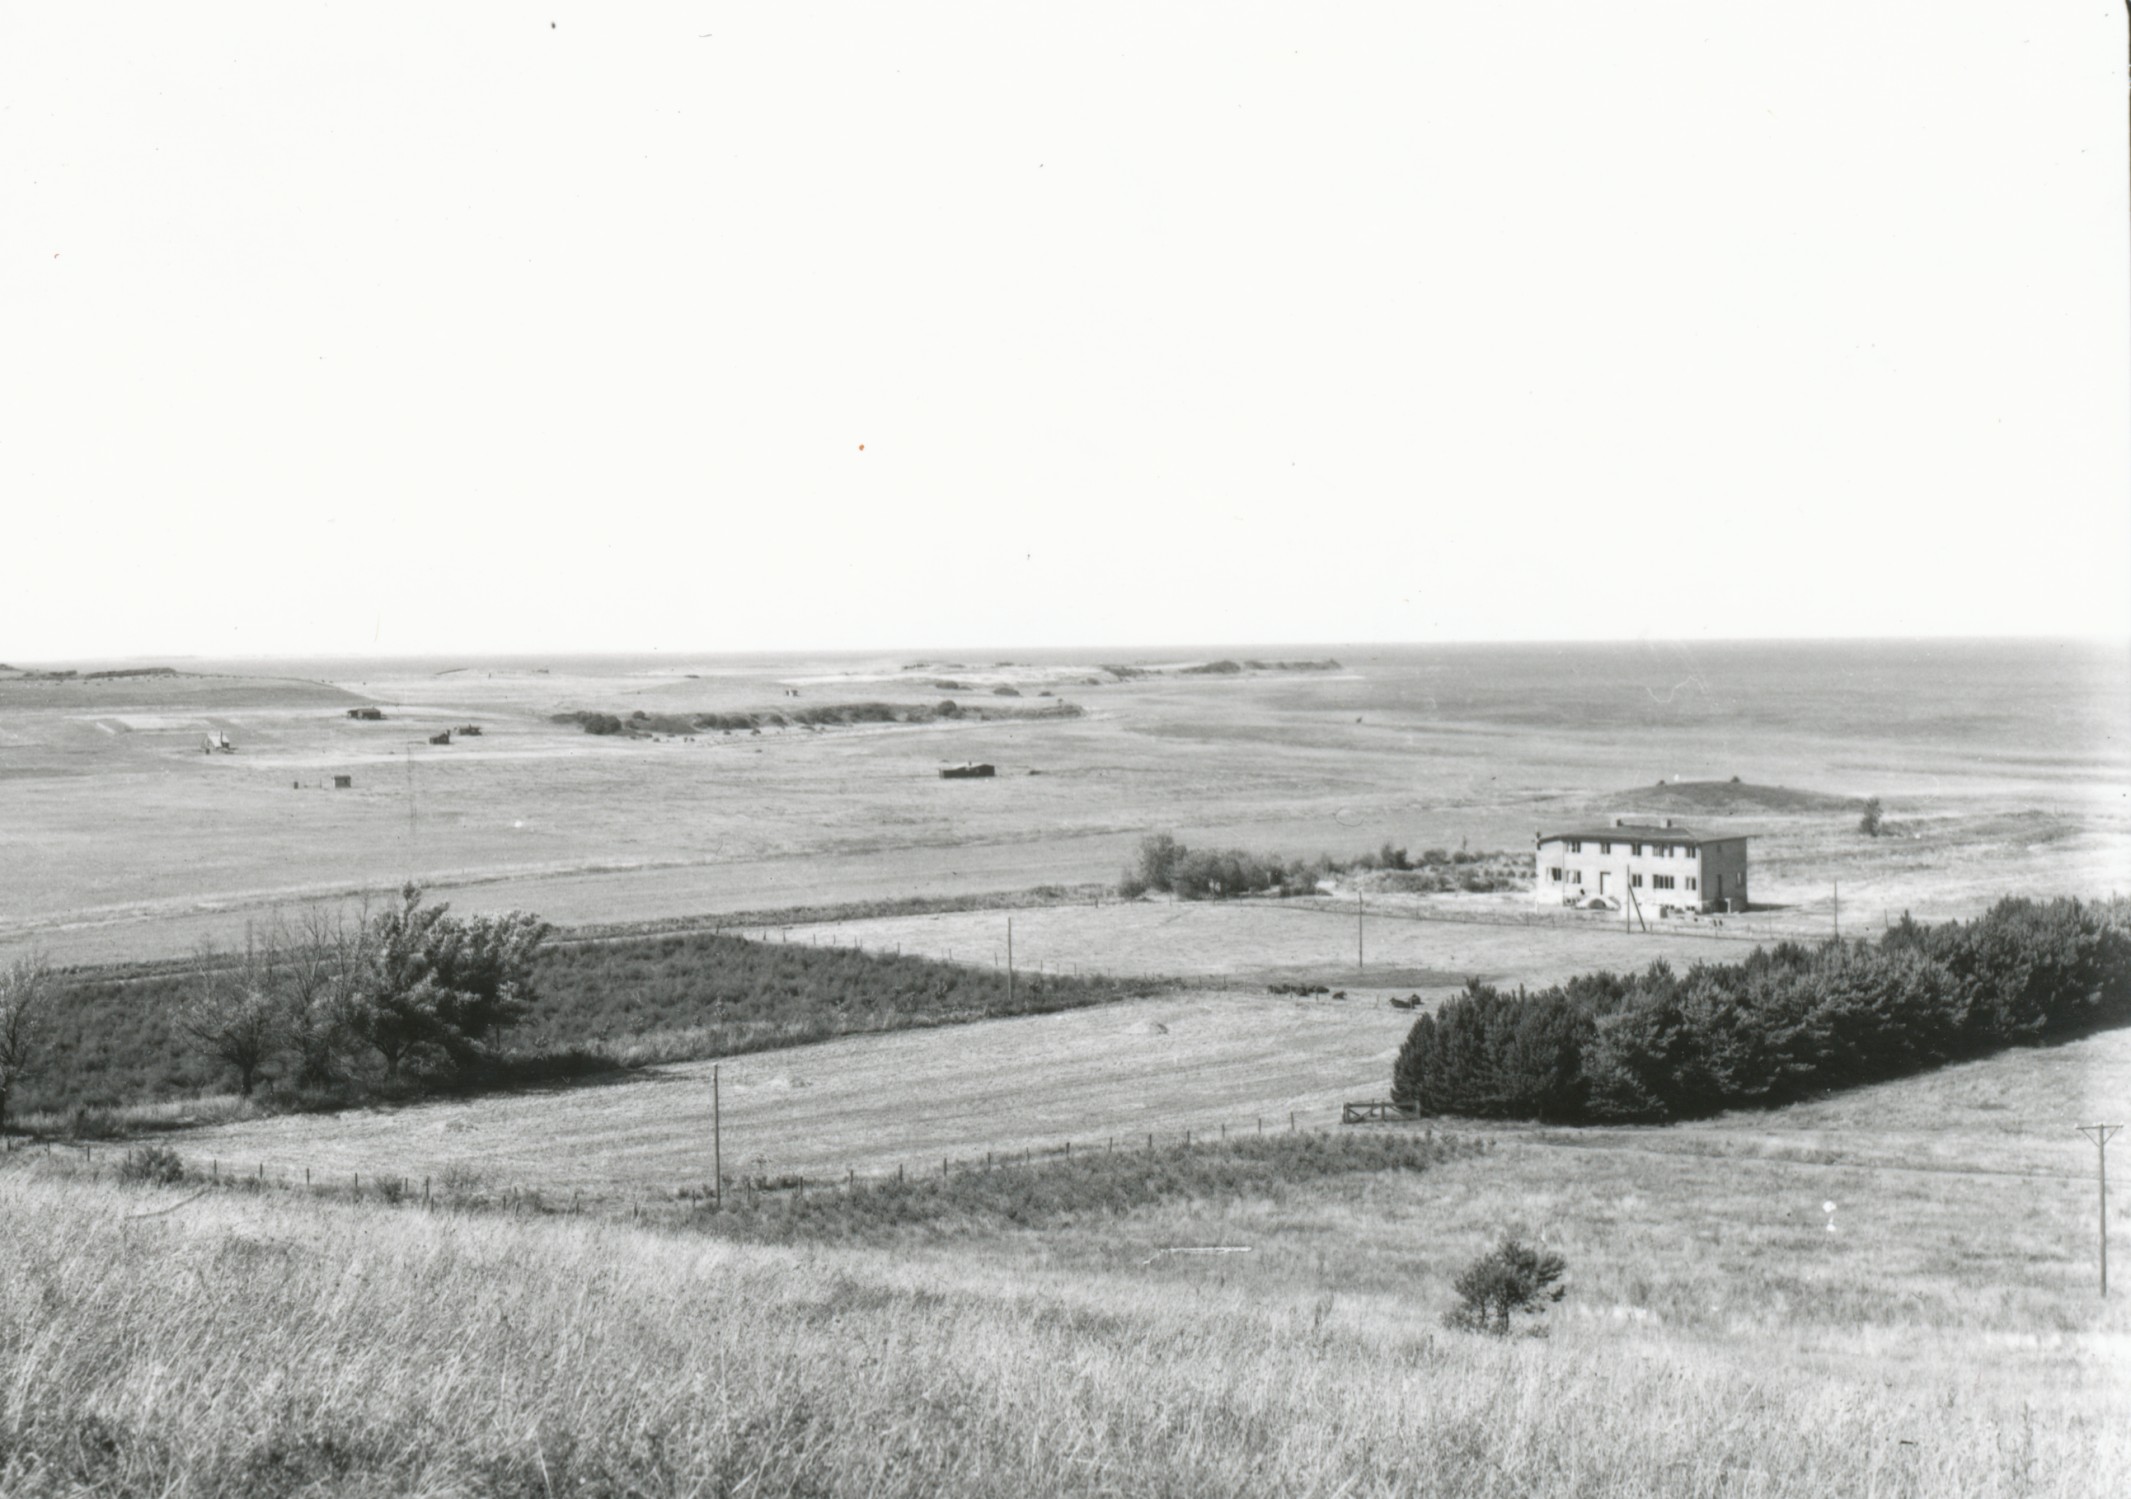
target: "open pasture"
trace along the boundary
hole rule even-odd
[[[1182,652],[1105,652],[995,659],[995,653],[818,658],[225,663],[208,675],[73,682],[0,678],[0,943],[39,943],[61,961],[162,957],[280,905],[347,898],[416,876],[464,909],[523,907],[568,924],[1113,879],[1146,832],[1292,855],[1355,854],[1380,845],[1524,849],[1545,825],[1638,809],[1632,789],[1675,776],[1804,788],[1837,799],[1883,795],[1896,836],[1863,840],[1847,811],[1777,808],[1732,820],[1756,834],[1756,896],[1818,920],[1840,878],[1846,913],[1957,915],[2004,891],[2106,893],[2131,865],[2131,749],[2118,732],[2128,677],[2112,649],[2040,642],[2015,645],[1462,648],[1338,651],[1342,670],[1111,678],[1088,655],[1181,665]],[[561,710],[680,713],[861,701],[994,703],[1000,684],[1083,707],[1082,718],[606,740],[550,720]],[[935,767],[970,758],[999,765],[994,781],[941,782]],[[428,735],[464,721],[483,725],[482,738],[431,747]],[[208,729],[229,732],[236,754],[200,754]],[[350,721],[345,707],[378,703],[384,723]],[[1289,659],[1309,652],[1258,647],[1223,654]],[[332,774],[352,774],[352,790],[319,790]]]
[[[1155,1132],[1171,1143],[1184,1132],[1286,1128],[1291,1109],[1305,1126],[1328,1125],[1344,1097],[1380,1094],[1411,1018],[1380,1006],[1212,992],[1134,1001],[1090,1009],[829,1042],[732,1058],[720,1064],[726,1171],[801,1172],[824,1177],[939,1168],[941,1160],[1056,1148],[1069,1140],[1086,1149]],[[262,1119],[186,1132],[174,1141],[188,1160],[289,1179],[346,1182],[350,1177],[474,1175],[495,1188],[532,1188],[615,1202],[656,1198],[711,1178],[711,1063],[660,1066],[619,1080],[482,1100]]]
[[[1703,959],[1733,961],[1747,949],[1714,925],[1656,924],[1651,932],[1627,931],[1619,919],[1578,912],[1544,924],[1531,921],[1530,903],[1523,897],[1378,898],[1371,899],[1359,922],[1353,901],[1290,899],[1188,902],[1149,899],[1002,911],[980,910],[829,922],[786,929],[787,940],[859,946],[1004,967],[1008,918],[1012,919],[1016,967],[1027,972],[1102,972],[1124,977],[1178,977],[1250,984],[1304,981],[1342,988],[1375,1004],[1390,993],[1442,994],[1475,977],[1499,984],[1545,984],[1594,968],[1641,968],[1660,956],[1681,967]],[[1461,913],[1486,920],[1422,919],[1421,913],[1454,917]],[[1357,926],[1361,934],[1362,966],[1357,968]]]

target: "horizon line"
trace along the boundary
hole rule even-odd
[[[530,658],[597,659],[652,656],[723,658],[884,655],[1021,651],[1055,654],[1080,652],[1257,653],[1275,650],[1350,651],[1392,649],[1450,649],[1504,647],[1563,648],[1623,646],[1706,647],[1797,645],[2061,644],[2131,648],[2131,630],[2124,633],[2060,632],[2007,634],[1925,633],[1900,635],[1767,635],[1691,637],[1635,635],[1604,637],[1517,637],[1430,639],[1139,642],[1131,644],[1107,643],[966,642],[959,644],[860,644],[760,647],[519,647],[464,649],[450,647],[256,652],[139,652],[26,656],[17,661],[0,653],[0,670],[128,661],[155,663],[202,662],[349,661]]]

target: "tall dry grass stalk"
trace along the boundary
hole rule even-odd
[[[2100,1495],[2128,1457],[2122,1425],[2040,1408],[2015,1421],[2002,1411],[1878,1399],[1873,1383],[1799,1363],[1752,1367],[1650,1332],[1570,1327],[1549,1343],[1452,1337],[1436,1326],[1437,1304],[1334,1300],[1229,1288],[1212,1260],[1195,1279],[1134,1269],[1045,1269],[1036,1239],[1021,1257],[745,1246],[585,1220],[507,1220],[228,1194],[203,1197],[57,1180],[18,1160],[0,1179],[0,1493],[191,1496],[313,1493],[891,1495],[985,1494],[1618,1496],[1660,1494],[1783,1496]]]

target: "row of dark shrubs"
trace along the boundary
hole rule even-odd
[[[1697,964],[1681,976],[1661,960],[1640,974],[1593,973],[1537,993],[1506,993],[1473,980],[1466,992],[1415,1023],[1394,1065],[1393,1098],[1426,1114],[1560,1122],[1653,1122],[1706,1116],[1728,1108],[1776,1105],[2022,1045],[2064,1039],[2131,1022],[2131,902],[2005,899],[1975,921],[1926,924],[1906,919],[1877,939],[1757,948],[1740,963]]]
[[[20,673],[24,678],[32,680],[64,681],[69,680],[93,681],[134,678],[176,677],[179,673],[177,669],[169,667],[149,667],[81,672],[75,669],[25,670]],[[0,663],[0,671],[16,671],[4,663]]]
[[[786,727],[840,727],[867,724],[923,724],[942,720],[1079,716],[1083,711],[1076,705],[1055,700],[1039,708],[987,708],[943,700],[935,704],[894,704],[874,701],[743,712],[680,714],[654,714],[638,709],[625,717],[591,710],[572,710],[552,715],[552,722],[579,724],[587,734],[605,736],[686,735],[702,732],[739,733]],[[992,690],[999,696],[1020,697],[1019,690],[1003,686]]]

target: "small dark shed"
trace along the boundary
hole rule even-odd
[[[352,789],[352,775],[338,774],[332,777],[334,789]]]

